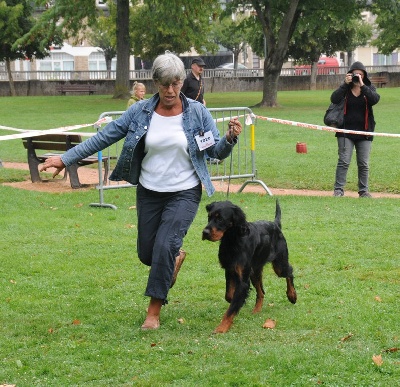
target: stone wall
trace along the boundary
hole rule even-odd
[[[259,77],[238,78],[218,77],[205,79],[206,93],[219,92],[262,91],[263,87],[263,78]],[[60,95],[56,90],[56,86],[66,82],[56,81],[43,81],[34,80],[30,81],[15,81],[15,87],[18,96]],[[279,82],[278,91],[309,90],[310,76],[281,76]],[[334,90],[343,80],[343,75],[317,75],[317,90]],[[115,80],[99,80],[89,82],[96,85],[96,94],[103,95],[113,95]],[[388,80],[386,87],[400,87],[400,73],[387,73],[379,75],[386,75]],[[0,81],[0,96],[10,96],[10,90],[8,81]],[[155,86],[152,80],[141,80],[146,86],[148,94],[157,92]],[[67,81],[71,84],[88,83],[87,81],[76,81]]]

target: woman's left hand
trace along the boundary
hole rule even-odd
[[[228,125],[229,127],[228,132],[227,130],[226,136],[229,142],[233,142],[231,140],[236,137],[239,136],[242,130],[242,126],[240,122],[237,118],[234,118],[230,120]]]

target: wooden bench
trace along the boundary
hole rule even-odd
[[[384,87],[384,85],[386,85],[388,81],[386,76],[371,76],[370,80],[372,84],[377,85],[378,89],[380,87]]]
[[[28,161],[31,179],[32,183],[45,181],[41,178],[39,170],[39,164],[43,163],[49,157],[62,154],[71,148],[82,142],[80,135],[70,134],[49,134],[40,136],[25,138],[23,140],[23,144],[27,152]],[[78,167],[98,163],[98,159],[97,155],[93,155],[79,161],[76,164],[66,167],[63,179],[65,180],[69,174],[71,186],[73,188],[80,188],[86,186],[80,183],[78,175]],[[107,180],[109,171],[109,157],[102,157],[102,161],[105,169],[104,182]],[[54,151],[39,155],[38,155],[36,150],[41,150]]]
[[[82,93],[87,93],[90,95],[94,94],[96,91],[96,86],[92,84],[61,84],[56,86],[56,91],[61,93],[62,95],[66,95],[67,92]]]

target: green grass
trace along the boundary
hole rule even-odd
[[[204,198],[198,215],[186,238],[184,247],[189,254],[162,314],[162,328],[155,332],[142,332],[139,328],[144,319],[147,300],[143,295],[147,277],[147,268],[140,264],[135,254],[136,216],[134,208],[135,190],[122,190],[108,194],[119,207],[117,211],[88,207],[88,203],[94,200],[95,191],[48,194],[1,187],[2,215],[0,222],[2,234],[0,278],[1,290],[0,308],[2,319],[0,330],[1,355],[0,383],[15,383],[19,386],[103,386],[116,385],[165,386],[170,385],[185,386],[200,385],[308,386],[320,384],[334,386],[378,386],[393,385],[400,375],[399,352],[384,352],[391,348],[399,348],[398,314],[399,258],[398,220],[400,215],[397,199],[358,200],[349,198],[281,197],[284,230],[289,244],[291,261],[295,269],[298,303],[293,307],[285,297],[285,280],[277,279],[268,265],[265,271],[266,301],[261,315],[251,315],[254,291],[228,334],[215,336],[210,334],[219,322],[226,307],[224,299],[224,275],[217,262],[217,244],[201,241],[201,231],[206,221],[204,207],[211,199]],[[232,194],[230,199],[244,208],[250,220],[274,217],[274,198],[250,194]],[[266,318],[277,320],[275,330],[261,329]],[[384,364],[378,368],[372,361],[372,356],[382,354]],[[226,197],[218,192],[213,199],[220,200]]]
[[[255,316],[251,312],[255,296],[254,291],[226,335],[212,335],[226,308],[224,274],[217,261],[218,244],[201,240],[201,231],[206,222],[205,205],[213,200],[224,200],[226,195],[218,192],[211,198],[203,197],[200,209],[183,245],[188,255],[162,314],[160,331],[141,332],[148,300],[143,295],[149,270],[138,261],[136,253],[135,189],[106,191],[107,201],[117,205],[119,210],[93,208],[87,204],[98,201],[98,191],[92,190],[53,194],[21,190],[0,184],[1,230],[0,257],[0,384],[15,384],[19,387],[32,386],[343,386],[395,386],[400,377],[400,349],[398,298],[400,279],[399,199],[362,200],[350,198],[283,196],[279,198],[283,216],[282,222],[295,272],[298,303],[291,305],[285,296],[285,281],[276,277],[268,265],[265,270],[266,299],[263,311]],[[268,185],[295,187],[303,181],[316,187],[329,190],[334,170],[336,144],[332,134],[258,122],[257,165]],[[27,107],[28,115],[21,106],[36,102],[36,98],[1,98],[8,105],[0,125],[37,129],[94,121],[102,111],[124,109],[125,102],[97,96],[95,104],[87,97],[55,97],[41,100],[49,110]],[[302,122],[322,123],[321,112],[330,93],[300,93],[283,93],[279,99],[282,106],[275,110],[254,109],[256,114],[287,118]],[[372,168],[380,171],[372,180],[381,182],[385,191],[399,192],[397,139],[374,140],[373,153],[381,153],[383,165],[373,159]],[[230,199],[245,210],[249,220],[274,218],[275,198],[264,195],[230,193]],[[383,89],[381,102],[376,111],[379,132],[396,132],[396,89]],[[0,158],[4,161],[26,161],[20,140],[0,143]],[[258,103],[259,95],[242,93],[229,96],[228,106]],[[0,182],[24,180],[28,173],[1,168]],[[295,154],[296,141],[307,141],[308,154]],[[51,112],[60,118],[69,109],[81,112],[78,117],[55,120]],[[208,105],[216,106],[223,99],[223,95],[209,94]],[[278,322],[274,330],[263,329],[262,325],[268,317]],[[373,355],[381,355],[384,363],[378,367],[372,360]]]
[[[256,123],[256,146],[255,153],[258,178],[264,181],[269,187],[285,188],[332,190],[337,157],[337,144],[333,133],[313,130],[292,126],[272,123],[259,119]],[[19,128],[46,129],[70,125],[94,123],[102,112],[125,109],[127,101],[115,100],[107,96],[58,96],[54,97],[1,97],[2,108],[1,125]],[[273,109],[252,108],[254,113],[263,117],[273,117],[313,124],[323,124],[322,119],[328,104],[330,91],[303,91],[301,92],[282,92],[277,95],[280,107]],[[370,192],[379,192],[400,193],[400,169],[396,167],[398,163],[398,138],[376,137],[373,143],[370,165]],[[376,131],[388,133],[398,133],[397,112],[400,101],[400,88],[379,89],[381,100],[374,110],[377,124]],[[240,93],[209,93],[207,99],[207,107],[252,106],[261,100],[261,93],[242,92]],[[19,139],[5,142],[0,140],[0,160],[26,162],[26,154]],[[357,169],[354,156],[349,172],[347,190],[357,190]],[[297,142],[306,142],[308,154],[299,154],[295,152]],[[0,135],[14,133],[9,131],[0,130]]]

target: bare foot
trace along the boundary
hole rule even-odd
[[[160,322],[158,317],[154,316],[147,316],[142,326],[141,327],[142,330],[155,330],[159,328],[160,326]]]
[[[160,312],[163,303],[162,300],[151,297],[148,309],[147,310],[147,315],[145,320],[142,326],[141,327],[142,330],[155,330],[159,328],[160,326],[160,318],[159,320]]]

